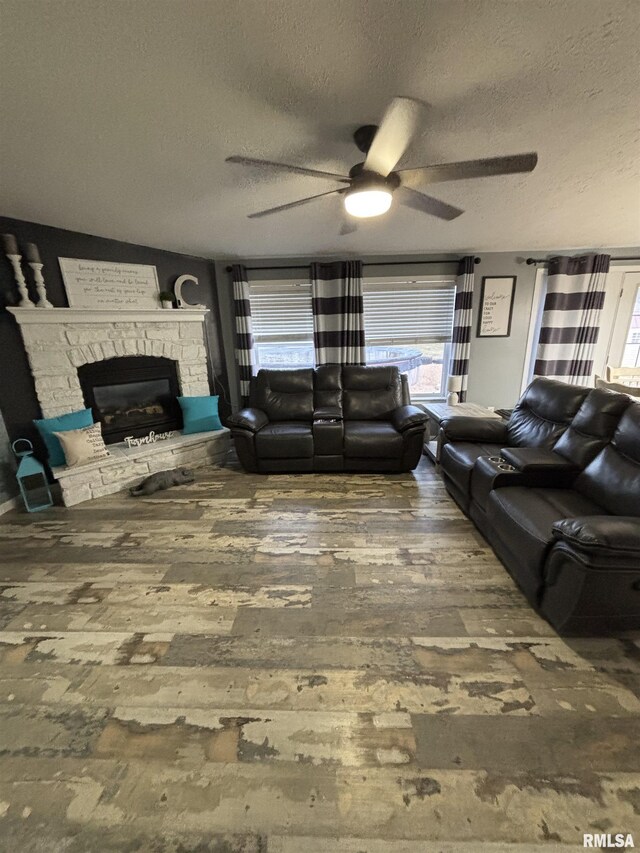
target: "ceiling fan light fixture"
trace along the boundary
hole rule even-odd
[[[370,218],[382,215],[390,209],[392,200],[392,194],[390,190],[386,189],[354,189],[348,192],[345,196],[344,203],[346,211],[351,215],[358,218]]]
[[[364,125],[355,130],[353,138],[358,150],[365,154],[365,160],[355,164],[348,170],[348,175],[262,159],[233,155],[227,158],[227,162],[263,167],[323,179],[332,179],[345,186],[263,210],[248,214],[251,220],[291,210],[329,196],[343,196],[345,210],[352,217],[357,219],[378,217],[388,212],[392,204],[392,194],[397,190],[396,203],[444,221],[451,221],[464,213],[461,209],[421,192],[414,185],[422,183],[426,184],[532,172],[539,158],[535,152],[432,165],[396,170],[424,118],[422,114],[426,105],[417,99],[399,96],[393,98],[379,125]],[[339,234],[353,233],[357,223],[344,221]]]

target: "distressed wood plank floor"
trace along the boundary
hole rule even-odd
[[[450,500],[429,462],[423,461],[414,476],[252,476],[234,466],[198,472],[196,484],[135,501],[122,494],[33,516],[11,512],[0,523],[0,849],[17,853],[208,853],[531,853],[581,850],[584,832],[634,832],[640,844],[640,643],[637,638],[561,640],[531,609],[479,533]]]

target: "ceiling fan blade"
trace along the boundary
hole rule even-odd
[[[536,152],[529,153],[428,166],[420,168],[399,170],[398,173],[401,177],[403,184],[416,185],[510,174],[531,172],[536,166],[538,157]]]
[[[364,166],[365,170],[372,171],[385,177],[392,171],[407,149],[414,135],[422,116],[425,104],[415,99],[404,97],[395,97],[387,109],[367,154]]]
[[[295,208],[317,199],[331,195],[344,193],[347,190],[337,189],[309,197],[268,209],[253,213],[248,215],[248,218],[258,218]]]
[[[451,221],[464,213],[464,211],[430,196],[404,186],[397,189],[394,194],[403,205],[428,214],[444,220]]]
[[[226,158],[226,162],[234,163],[243,165],[262,166],[314,177],[337,180],[348,184],[351,180],[346,176],[335,173],[312,169],[260,159],[249,158],[237,155]]]

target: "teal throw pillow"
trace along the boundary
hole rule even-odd
[[[49,464],[54,467],[66,464],[65,454],[59,441],[53,432],[63,432],[91,426],[94,422],[92,409],[84,409],[55,417],[43,419],[37,419],[33,421],[39,432],[47,449]]]
[[[185,435],[223,429],[218,413],[219,396],[193,396],[191,397],[177,397],[182,410],[184,424],[183,431]]]

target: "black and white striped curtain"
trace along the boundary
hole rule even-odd
[[[250,381],[255,371],[255,352],[252,325],[248,278],[246,268],[241,265],[233,265],[232,274],[236,331],[236,357],[239,369],[240,389],[242,400],[242,405],[246,405],[249,395]]]
[[[606,282],[611,256],[591,254],[577,257],[560,256],[551,259],[549,265],[547,287],[533,375],[559,379],[571,384],[586,385],[592,381],[594,352],[598,340],[601,310],[604,304]]]
[[[333,363],[347,365],[365,365],[365,341],[363,320],[362,261],[342,261],[329,263],[313,263],[311,267],[315,360],[317,366]]]
[[[449,368],[449,376],[461,376],[461,390],[458,394],[460,402],[465,402],[466,398],[471,340],[472,318],[472,301],[473,297],[475,261],[473,256],[467,256],[460,259],[456,281],[456,290],[453,326],[451,356]]]

